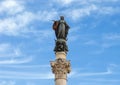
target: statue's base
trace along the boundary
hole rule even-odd
[[[55,40],[55,46],[54,51],[57,52],[63,52],[67,53],[68,49],[68,47],[66,43],[66,40],[62,39],[59,39]]]

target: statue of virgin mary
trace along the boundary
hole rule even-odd
[[[56,38],[58,39],[62,39],[66,40],[68,33],[69,28],[70,28],[64,19],[64,17],[62,16],[60,16],[60,20],[56,21],[54,21],[53,28],[55,30]]]

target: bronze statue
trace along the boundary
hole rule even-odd
[[[67,38],[66,40],[68,34],[69,28],[70,28],[64,19],[64,17],[62,16],[60,16],[60,20],[56,21],[54,21],[53,25],[53,29],[54,29],[57,40],[55,40],[55,44],[56,42],[54,50],[56,52],[62,52],[63,51],[67,53],[68,49],[67,44],[66,46],[66,42]]]
[[[60,16],[60,20],[56,21],[54,21],[53,26],[54,31],[55,29],[55,34],[57,39],[62,39],[66,40],[68,33],[69,28],[70,28],[64,19],[64,17],[62,16]]]

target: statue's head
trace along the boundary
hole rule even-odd
[[[64,20],[64,16],[60,16],[60,19],[63,20]]]

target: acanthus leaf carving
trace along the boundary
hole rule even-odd
[[[56,60],[51,62],[52,72],[55,74],[65,74],[70,73],[70,61],[66,61],[65,59],[60,58]]]

